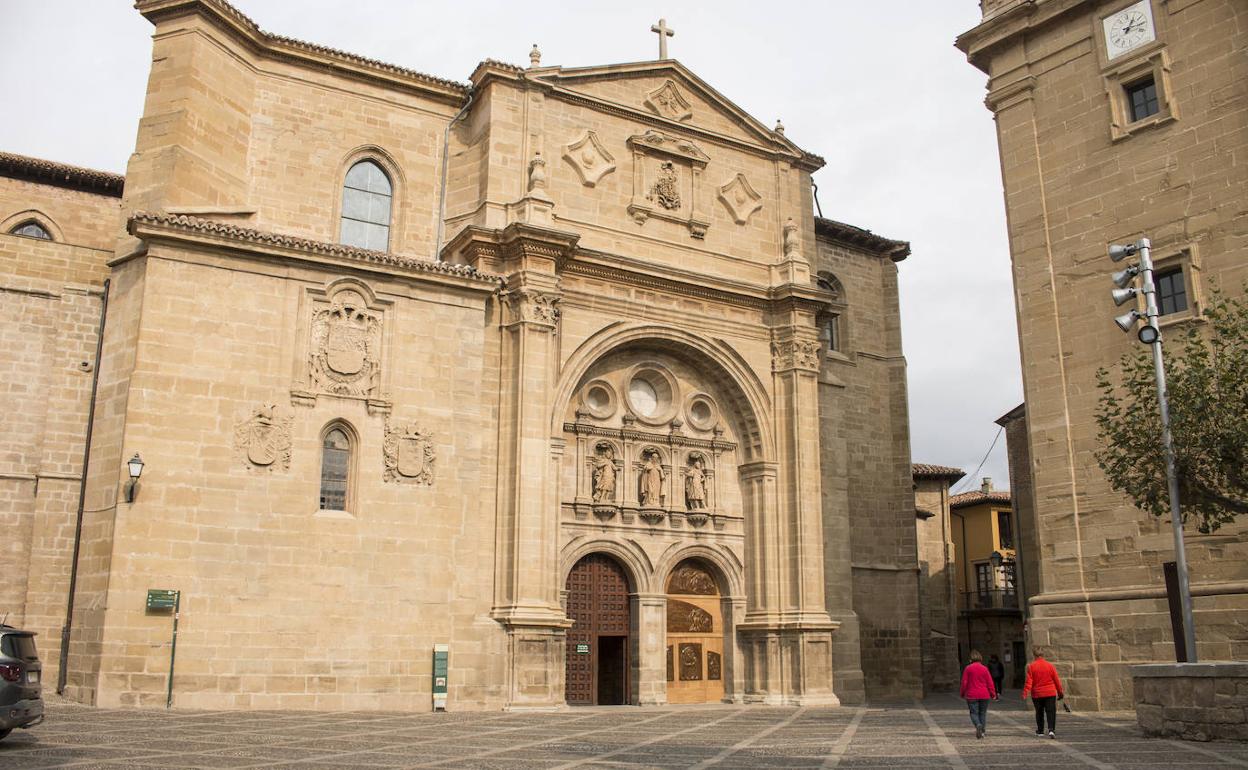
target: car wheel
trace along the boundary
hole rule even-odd
[[[0,730],[0,740],[2,740],[10,734],[12,728]]]

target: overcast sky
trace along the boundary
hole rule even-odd
[[[721,0],[698,2],[635,0],[629,3],[389,0],[235,0],[234,4],[266,30],[464,82],[478,61],[488,57],[525,65],[531,44],[539,44],[545,65],[581,66],[657,58],[657,37],[648,30],[662,15],[676,32],[669,53],[768,126],[781,117],[788,137],[828,161],[816,176],[823,215],[912,243],[913,255],[900,264],[903,334],[908,366],[913,460],[960,467],[971,475],[999,431],[993,421],[1022,401],[1006,232],[994,124],[983,104],[985,79],[951,43],[980,20],[977,0],[832,0],[798,3]],[[0,128],[0,150],[124,173],[141,112],[149,63],[151,26],[124,0],[0,0],[0,74],[9,94]],[[1001,489],[1009,484],[1003,435],[980,472]]]

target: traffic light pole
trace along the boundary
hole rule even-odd
[[[1151,343],[1162,428],[1162,436],[1172,520],[1176,568],[1183,621],[1183,631],[1188,662],[1194,663],[1198,662],[1191,594],[1186,560],[1179,490],[1171,432],[1165,374],[1157,308],[1153,266],[1151,260],[1151,243],[1148,238],[1142,238],[1136,245],[1140,260],[1140,271],[1142,275],[1142,292],[1145,298],[1146,313],[1145,324],[1153,330]]]

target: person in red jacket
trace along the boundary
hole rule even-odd
[[[997,692],[990,673],[982,662],[982,654],[974,649],[970,655],[970,663],[963,671],[960,694],[967,702],[971,721],[975,727],[977,739],[982,739],[986,732],[986,720],[989,700],[997,699]]]
[[[1043,650],[1035,649],[1033,662],[1027,666],[1025,683],[1022,695],[1024,702],[1029,694],[1032,696],[1038,736],[1044,736],[1046,716],[1048,727],[1047,736],[1055,739],[1056,702],[1064,697],[1064,689],[1054,666],[1044,658]]]

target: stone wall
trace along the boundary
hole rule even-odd
[[[1225,739],[1248,741],[1248,663],[1213,662],[1193,664],[1157,664],[1131,666],[1131,673],[1134,684],[1134,701],[1138,724],[1146,736],[1201,741]]]
[[[915,503],[919,516],[916,521],[918,548],[921,618],[920,632],[923,654],[923,678],[924,692],[943,692],[956,690],[960,682],[960,669],[958,655],[958,608],[956,596],[956,551],[949,508],[949,489],[951,478],[922,478],[915,475]]]

